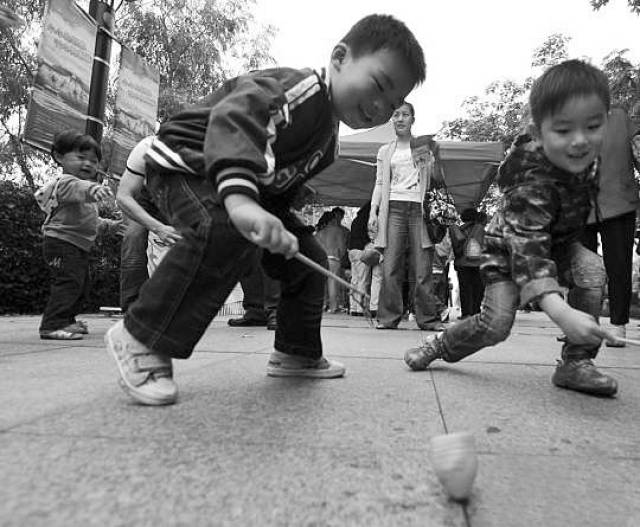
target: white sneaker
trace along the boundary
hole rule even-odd
[[[294,377],[317,378],[336,378],[344,376],[346,369],[343,364],[335,361],[331,361],[323,357],[316,360],[298,356],[286,354],[275,350],[271,355],[267,367],[267,375],[274,377]]]
[[[616,339],[622,338],[626,338],[626,325],[622,324],[623,325],[612,325],[609,331]],[[616,340],[614,341],[607,341],[606,344],[607,347],[618,347],[616,348],[626,347],[626,343],[624,341]]]
[[[126,330],[122,319],[106,332],[104,339],[108,350],[116,361],[120,375],[119,384],[124,391],[139,402],[146,405],[168,405],[176,402],[178,393],[177,387],[172,378],[172,366],[170,357],[153,352],[138,341]]]

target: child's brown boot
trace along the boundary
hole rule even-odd
[[[558,365],[552,377],[552,383],[557,386],[563,388],[577,391],[592,395],[605,396],[614,396],[617,392],[618,387],[616,380],[602,373],[596,368],[591,359],[585,358],[580,359],[566,359],[558,361]]]

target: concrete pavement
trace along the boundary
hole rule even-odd
[[[335,380],[271,379],[263,374],[274,334],[263,328],[229,328],[224,316],[214,321],[190,360],[173,362],[181,399],[174,407],[152,408],[135,405],[117,387],[115,366],[105,351],[101,337],[116,319],[88,315],[91,333],[84,341],[62,342],[38,340],[38,317],[0,317],[0,525],[5,526],[270,526],[627,526],[640,524],[640,348],[603,348],[597,363],[618,379],[622,388],[617,399],[598,399],[552,387],[550,379],[559,349],[554,326],[540,313],[521,313],[509,340],[455,365],[437,362],[429,372],[410,372],[401,361],[404,350],[420,342],[421,333],[408,321],[397,331],[373,330],[360,318],[337,315],[325,316],[323,334],[326,354],[347,364],[347,377]],[[426,458],[429,437],[458,430],[472,431],[478,446],[479,470],[471,499],[465,506],[447,499]],[[628,336],[640,339],[640,327],[632,320]]]

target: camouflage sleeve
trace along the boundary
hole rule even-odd
[[[505,225],[503,231],[504,240],[510,256],[512,278],[520,290],[520,303],[524,305],[547,293],[562,292],[557,280],[557,270],[555,262],[551,257],[551,247],[552,243],[551,226],[560,205],[558,194],[551,185],[529,183],[518,186],[505,193],[504,210]]]

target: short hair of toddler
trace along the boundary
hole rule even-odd
[[[540,127],[542,121],[547,117],[556,113],[570,99],[574,97],[595,95],[601,99],[608,112],[610,107],[610,95],[608,79],[602,70],[581,60],[571,59],[553,66],[546,70],[534,83],[530,92],[529,101],[531,116],[536,127]]]
[[[406,62],[417,85],[425,81],[426,75],[426,68],[424,54],[420,45],[413,34],[404,23],[390,15],[373,14],[363,18],[357,22],[340,41],[348,45],[355,59],[365,54],[371,54],[383,49],[391,50],[399,53],[406,61]]]
[[[91,136],[80,132],[76,130],[66,130],[57,133],[54,137],[51,149],[51,155],[55,160],[55,154],[62,155],[72,151],[84,152],[93,150],[100,162],[102,158],[102,153],[101,148],[97,141]]]

